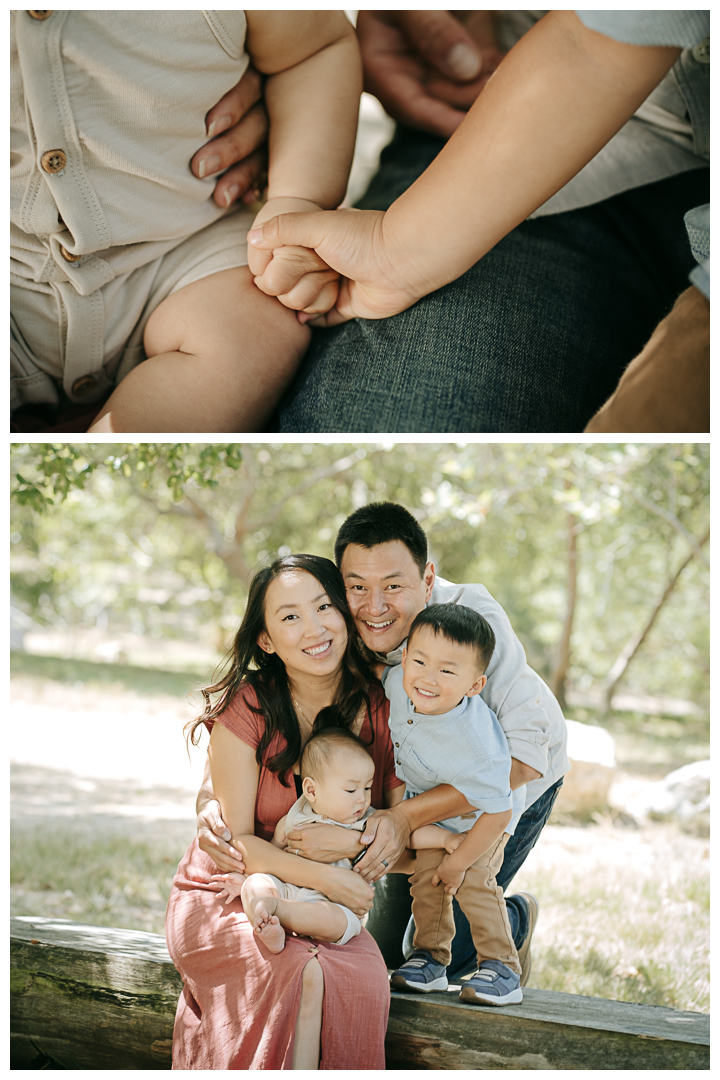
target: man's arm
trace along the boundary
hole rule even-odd
[[[360,873],[370,884],[389,871],[408,845],[410,833],[422,826],[473,811],[473,807],[461,793],[449,785],[444,784],[409,799],[404,800],[393,808],[377,811],[368,820],[368,825],[361,839],[368,847],[367,853],[355,868],[355,872]]]

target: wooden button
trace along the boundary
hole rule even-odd
[[[53,12],[49,10],[42,11],[36,10],[32,10],[27,13],[34,19],[40,21],[47,19]]]
[[[61,173],[67,162],[66,154],[61,149],[56,149],[45,152],[42,156],[41,161],[41,165],[44,170],[51,174]]]
[[[75,263],[79,261],[82,257],[81,255],[77,255],[70,252],[62,245],[60,245],[60,251],[62,256],[67,262],[71,263]]]
[[[92,392],[96,386],[96,381],[94,377],[90,375],[86,375],[76,379],[72,386],[72,393],[77,396],[84,396]]]
[[[408,724],[412,724],[413,723],[413,719],[411,718],[410,717],[407,721]]]

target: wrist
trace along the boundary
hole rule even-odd
[[[383,251],[383,260],[392,267],[392,280],[402,284],[403,291],[411,295],[413,303],[447,283],[450,278],[442,279],[436,274],[436,263],[422,239],[422,233],[412,221],[412,213],[408,223],[410,227],[406,227],[402,206],[399,206],[402,196],[382,215],[379,232]]]
[[[270,195],[256,216],[256,224],[283,213],[304,212],[312,212],[327,209],[318,202],[299,197],[284,195]]]

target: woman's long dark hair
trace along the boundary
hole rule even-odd
[[[292,704],[285,666],[276,653],[267,653],[258,645],[258,637],[266,630],[265,601],[269,585],[283,573],[300,570],[309,573],[320,583],[334,607],[343,617],[347,626],[348,640],[339,682],[332,704],[319,712],[314,723],[313,733],[329,726],[351,729],[360,710],[364,705],[374,734],[368,689],[372,676],[360,649],[356,629],[347,604],[343,580],[337,567],[329,559],[309,554],[283,556],[255,573],[250,585],[246,611],[232,647],[222,665],[226,670],[219,680],[201,689],[206,704],[202,715],[188,724],[190,741],[197,746],[196,730],[207,721],[217,719],[228,706],[243,683],[253,686],[260,706],[255,711],[265,719],[265,731],[255,753],[257,762],[277,774],[284,786],[290,786],[285,774],[300,757],[301,739],[298,721]],[[286,748],[266,762],[263,756],[277,731],[288,741]],[[210,695],[218,695],[213,702]]]

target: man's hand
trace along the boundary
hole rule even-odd
[[[379,98],[389,115],[407,125],[447,138],[454,132],[504,56],[496,45],[491,12],[405,11],[359,11],[357,26],[365,76],[365,89]]]
[[[398,806],[390,810],[379,810],[369,817],[365,831],[360,838],[361,842],[368,845],[367,852],[354,868],[355,872],[361,875],[367,882],[371,884],[387,873],[407,847],[410,833],[409,823]]]
[[[198,813],[197,820],[199,847],[206,852],[221,871],[244,873],[245,865],[241,856],[229,842],[231,835],[222,819],[220,806],[219,802],[212,800],[204,805]]]
[[[466,870],[457,866],[454,862],[451,855],[447,855],[438,866],[431,881],[431,885],[436,886],[443,884],[445,892],[450,895],[454,895],[462,884],[465,878]]]
[[[197,152],[190,163],[193,174],[201,178],[227,170],[215,186],[213,197],[218,206],[225,208],[238,199],[249,205],[259,198],[266,184],[267,172],[267,148],[268,118],[262,99],[262,78],[254,68],[249,67],[238,84],[217,103],[206,116],[206,132],[212,140]]]
[[[356,831],[329,824],[312,823],[292,831],[287,835],[283,847],[292,853],[316,862],[331,863],[343,858],[352,858],[358,853],[360,834]]]
[[[400,269],[400,257],[392,253],[383,231],[384,212],[348,209],[328,212],[282,214],[264,223],[260,229],[254,226],[248,236],[249,245],[264,253],[273,252],[273,261],[266,272],[254,281],[261,291],[279,298],[293,297],[292,286],[298,267],[286,275],[282,261],[273,267],[279,248],[288,245],[296,249],[313,249],[305,257],[308,274],[313,272],[317,258],[343,276],[336,304],[322,319],[312,320],[314,325],[332,326],[356,317],[374,319],[387,317],[403,311],[436,286],[432,283],[422,283],[417,288],[408,283],[407,268]],[[298,264],[302,263],[303,257],[298,251]]]
[[[326,879],[321,890],[331,902],[341,904],[349,908],[359,917],[363,916],[373,907],[374,897],[374,891],[370,885],[359,876],[348,870],[336,867],[328,867]]]

